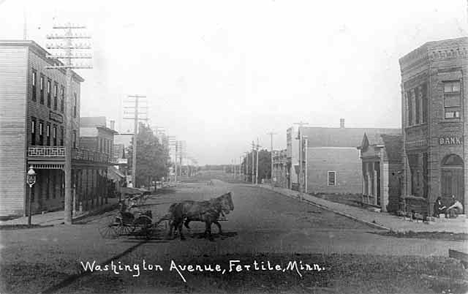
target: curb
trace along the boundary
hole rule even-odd
[[[372,227],[380,229],[389,231],[393,231],[392,229],[376,223],[366,221],[355,217],[345,213],[338,211],[335,210],[326,206],[319,204],[307,199],[304,197],[302,197],[303,201],[307,202],[307,203],[315,206],[332,212],[336,214],[341,215],[356,221],[363,223]],[[297,199],[301,196],[294,196],[285,194],[272,188],[261,186],[256,186],[259,188],[266,189],[274,192],[287,197],[300,200],[301,199]]]

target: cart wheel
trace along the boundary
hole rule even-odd
[[[118,236],[118,232],[116,230],[116,220],[115,216],[108,216],[103,222],[99,228],[98,229],[99,232],[102,237],[108,239],[116,238]]]
[[[127,235],[131,234],[134,230],[135,228],[129,224],[127,224],[121,219],[118,220],[118,226],[117,224],[116,230],[118,235]]]

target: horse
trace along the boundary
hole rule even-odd
[[[209,240],[213,240],[211,233],[211,224],[214,223],[218,226],[220,234],[222,234],[221,226],[218,221],[221,214],[229,214],[234,208],[231,192],[228,192],[216,198],[206,201],[195,201],[189,200],[172,204],[169,209],[168,214],[158,221],[158,223],[164,220],[170,220],[170,227],[169,236],[171,236],[174,227],[179,233],[181,240],[186,240],[182,232],[182,225],[184,224],[186,228],[190,230],[189,225],[190,221],[200,221],[205,222],[206,227],[205,236],[208,235]]]

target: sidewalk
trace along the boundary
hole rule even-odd
[[[468,233],[468,221],[464,215],[460,216],[456,219],[448,219],[442,218],[438,219],[434,222],[427,223],[412,221],[384,212],[374,212],[366,209],[329,201],[307,194],[302,194],[302,200],[311,204],[333,212],[367,224],[374,227],[397,232],[437,232],[460,233]],[[301,193],[292,190],[276,187],[271,187],[270,185],[262,184],[257,187],[271,190],[283,195],[300,200],[301,198]]]
[[[64,223],[64,210],[49,212],[41,214],[36,214],[32,215],[32,225],[47,226],[52,226],[59,225]],[[80,214],[73,215],[73,221],[77,221],[84,218],[88,216],[99,214],[113,209],[117,207],[119,199],[117,198],[108,198],[108,203],[100,207],[90,211],[84,212]],[[4,221],[0,221],[0,227],[5,226],[23,225],[27,225],[28,221],[28,217],[26,216],[13,219]]]

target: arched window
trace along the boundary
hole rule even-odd
[[[458,166],[463,167],[463,161],[460,156],[453,154],[449,154],[451,155],[447,155],[442,161],[442,166],[446,166],[451,167]]]

